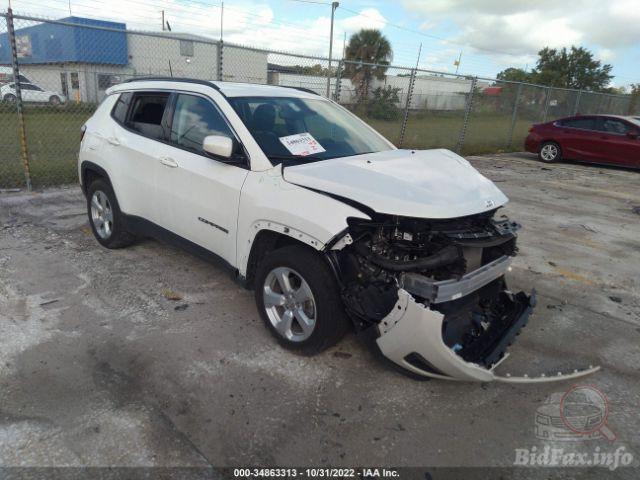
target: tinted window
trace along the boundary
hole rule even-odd
[[[631,130],[631,127],[626,123],[622,121],[616,119],[606,118],[602,118],[602,127],[600,130],[611,133],[618,134],[625,134]]]
[[[562,121],[561,125],[565,127],[576,128],[581,129],[592,130],[596,130],[596,119],[592,117],[582,117],[578,118],[570,119]]]
[[[233,134],[222,115],[211,102],[204,98],[196,96],[179,94],[177,98],[172,124],[170,138],[172,142],[180,146],[200,153],[204,153],[202,146],[204,138],[209,135],[221,135],[234,138]]]
[[[144,135],[152,138],[161,139],[165,138],[164,132],[162,124],[162,120],[169,95],[168,93],[157,93],[145,92],[143,93],[134,93],[131,102],[131,108],[126,125],[128,127],[139,132]]]
[[[183,56],[187,56],[191,57],[194,56],[194,41],[180,40],[180,54]]]
[[[38,91],[42,91],[42,89],[34,85],[30,84],[22,84],[21,82],[20,86],[22,90],[29,90]]]
[[[123,124],[125,123],[127,113],[133,93],[129,92],[124,93],[120,94],[112,111],[112,116],[118,123]]]

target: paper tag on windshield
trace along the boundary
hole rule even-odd
[[[307,132],[298,134],[278,138],[292,155],[303,156],[312,155],[318,153],[325,152],[325,150],[313,137],[310,133]]]

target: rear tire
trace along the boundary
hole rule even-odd
[[[339,341],[349,328],[349,322],[346,315],[336,280],[328,264],[319,254],[307,247],[300,245],[291,245],[268,253],[258,266],[255,279],[255,299],[258,310],[267,327],[281,345],[285,348],[309,355],[321,352]],[[283,282],[289,288],[282,288]]]
[[[126,230],[124,223],[124,218],[121,212],[114,192],[110,184],[105,180],[101,178],[96,180],[91,183],[87,191],[87,208],[89,220],[93,234],[98,242],[105,247],[111,249],[123,248],[132,244],[135,240],[135,236]]]
[[[546,163],[551,163],[555,162],[560,161],[562,157],[562,153],[561,148],[557,143],[552,141],[542,143],[539,150],[538,156],[540,160]]]
[[[49,102],[50,105],[57,106],[61,104],[61,100],[57,95],[56,97],[55,95],[50,97]]]

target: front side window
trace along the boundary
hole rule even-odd
[[[334,104],[321,98],[316,99],[292,97],[233,97],[229,101],[265,154],[274,164],[281,163],[285,165],[357,155],[388,150],[392,147],[361,121]],[[312,149],[303,148],[314,144]]]
[[[631,129],[630,125],[622,121],[616,119],[608,118],[603,118],[601,130],[608,133],[619,134],[624,135],[628,133]]]
[[[156,139],[164,139],[165,135],[162,123],[165,108],[169,97],[169,93],[159,92],[143,92],[139,93],[134,93],[131,102],[131,109],[125,125],[145,136]]]
[[[179,146],[193,151],[197,153],[206,154],[202,148],[204,137],[211,135],[219,135],[234,138],[234,135],[220,112],[210,101],[202,97],[180,93],[177,97],[172,123],[170,137],[171,142]]]

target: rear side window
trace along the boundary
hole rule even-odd
[[[127,92],[120,94],[113,108],[112,112],[112,116],[116,121],[122,125],[124,125],[126,120],[126,116],[128,111],[131,99],[133,94],[130,92]]]
[[[198,96],[179,94],[177,98],[172,122],[170,139],[172,143],[195,152],[205,154],[202,146],[204,138],[209,135],[220,135],[234,138],[234,135],[222,115],[212,103],[206,99]]]
[[[131,100],[131,107],[125,125],[129,128],[136,131],[145,136],[156,139],[164,139],[165,137],[162,121],[169,94],[161,92],[143,92],[139,93],[133,93]]]
[[[581,129],[590,130],[596,130],[596,119],[592,117],[583,117],[579,118],[568,119],[561,122],[561,126],[565,127]]]

